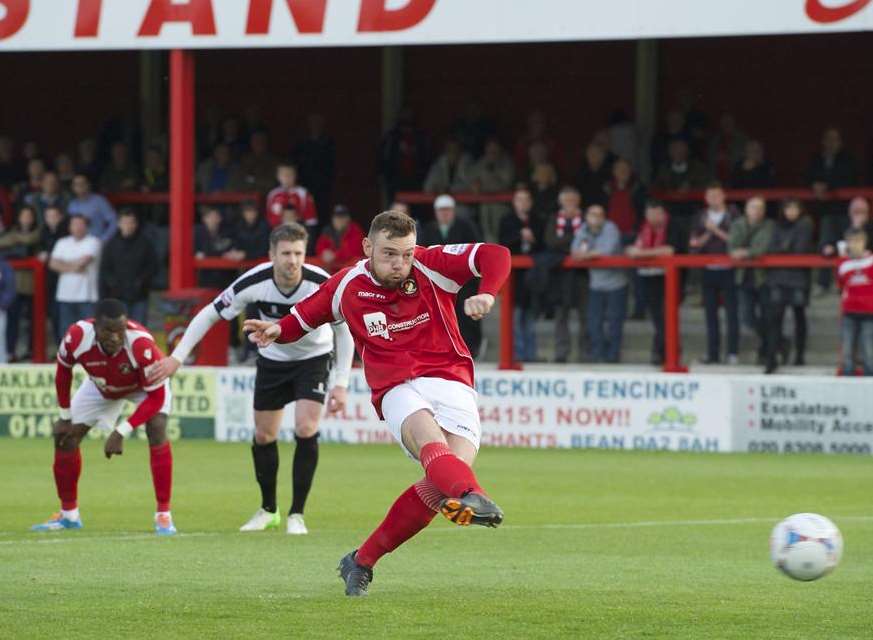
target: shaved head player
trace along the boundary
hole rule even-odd
[[[437,511],[459,525],[499,526],[504,514],[482,489],[471,467],[479,448],[481,431],[473,379],[473,360],[461,336],[455,313],[455,297],[463,285],[472,278],[481,278],[479,293],[465,300],[464,312],[477,321],[491,310],[496,295],[510,271],[510,253],[505,247],[491,244],[438,245],[427,248],[417,246],[415,221],[406,214],[389,210],[374,217],[364,244],[366,259],[335,274],[277,323],[249,319],[244,325],[261,349],[275,342],[294,342],[324,324],[345,320],[361,355],[374,406],[406,453],[422,465],[426,476],[404,491],[393,504],[383,522],[359,548],[341,559],[339,570],[348,596],[366,595],[376,562],[427,526]]]

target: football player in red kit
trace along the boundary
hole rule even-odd
[[[345,320],[355,340],[376,410],[407,454],[421,463],[426,476],[403,492],[389,510],[385,519],[361,546],[341,560],[339,570],[348,596],[366,595],[376,562],[427,526],[438,511],[459,525],[499,526],[504,514],[482,489],[471,467],[479,448],[481,431],[473,379],[473,360],[461,336],[455,313],[455,297],[463,285],[472,278],[481,278],[478,294],[466,300],[463,312],[477,321],[491,310],[497,294],[510,271],[510,253],[505,247],[489,244],[438,245],[427,248],[416,246],[415,220],[402,213],[389,210],[374,217],[364,244],[366,259],[335,274],[277,323],[249,319],[244,325],[257,345],[295,341],[324,323]]]
[[[37,531],[46,531],[82,528],[77,499],[77,487],[82,465],[79,444],[87,432],[94,426],[110,431],[103,450],[107,458],[123,454],[123,439],[144,423],[150,447],[151,470],[157,503],[154,524],[157,535],[176,534],[170,511],[170,499],[172,480],[172,453],[166,434],[167,418],[171,404],[169,382],[148,386],[144,372],[145,368],[163,357],[152,336],[144,326],[127,319],[124,305],[119,300],[105,299],[96,304],[95,318],[82,320],[70,326],[59,347],[56,374],[56,388],[60,417],[54,429],[55,453],[53,469],[61,510],[46,522],[31,528]],[[88,376],[71,399],[73,367],[81,364]],[[117,424],[125,400],[138,406],[126,421]]]

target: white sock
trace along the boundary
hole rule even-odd
[[[157,512],[156,511],[155,516],[156,521],[160,516],[164,516],[171,517],[171,513],[170,511],[167,511],[163,512]]]
[[[80,518],[80,513],[78,507],[71,510],[61,510],[61,516],[66,519],[72,521],[78,521]]]

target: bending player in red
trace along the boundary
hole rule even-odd
[[[481,434],[472,358],[461,336],[455,313],[455,297],[469,279],[481,276],[480,292],[465,301],[464,312],[477,321],[491,310],[496,295],[510,271],[510,252],[502,246],[489,244],[440,245],[427,248],[416,246],[415,221],[405,214],[389,210],[376,216],[364,241],[366,259],[333,275],[313,294],[299,303],[278,323],[248,319],[244,325],[261,348],[273,342],[293,342],[323,323],[345,320],[355,340],[372,393],[373,404],[407,454],[421,462],[426,476],[399,496],[380,525],[361,546],[341,559],[339,569],[348,596],[366,595],[376,562],[427,526],[438,511],[459,525],[477,524],[496,528],[503,520],[503,512],[483,491],[471,467],[478,451]]]
[[[95,318],[81,320],[70,326],[59,348],[56,375],[56,387],[60,416],[55,426],[55,454],[53,472],[62,510],[46,522],[32,527],[35,532],[82,528],[77,499],[77,487],[82,465],[79,444],[87,432],[94,426],[110,431],[104,447],[106,457],[123,454],[123,439],[145,422],[150,449],[151,470],[157,502],[154,524],[157,535],[176,534],[170,511],[170,499],[172,480],[172,451],[166,437],[167,418],[171,404],[169,381],[149,386],[145,378],[144,369],[163,357],[152,336],[143,325],[127,320],[125,306],[116,299],[104,299],[96,305]],[[89,376],[70,400],[73,368],[77,364],[81,365]],[[127,420],[115,425],[127,399],[138,406]]]

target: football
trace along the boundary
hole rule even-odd
[[[786,575],[794,579],[804,581],[812,581],[827,575],[837,566],[842,555],[843,547],[842,535],[834,523],[822,515],[810,513],[799,513],[788,517],[775,526],[770,538],[771,558],[775,566]]]

